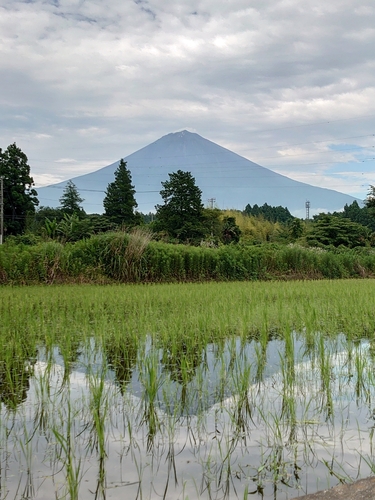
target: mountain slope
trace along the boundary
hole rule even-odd
[[[351,204],[356,198],[333,190],[316,187],[293,180],[254,163],[194,133],[183,131],[169,134],[124,158],[132,174],[132,181],[135,186],[139,212],[147,213],[153,211],[156,204],[161,203],[160,192],[161,182],[169,179],[168,174],[179,170],[190,171],[203,193],[202,197],[204,204],[209,199],[215,198],[218,208],[233,208],[243,210],[248,203],[262,205],[266,202],[270,205],[287,207],[293,214],[304,218],[306,201],[310,200],[311,212],[341,210],[346,203]],[[114,180],[114,173],[119,161],[97,171],[73,178],[73,180],[85,201],[83,205],[88,213],[102,213],[103,209],[102,201],[108,184]],[[37,189],[41,206],[59,206],[59,199],[67,181]]]

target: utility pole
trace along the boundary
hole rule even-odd
[[[214,208],[214,203],[216,202],[216,198],[211,198],[207,200],[209,204],[209,208],[212,209]]]
[[[4,210],[3,191],[3,181],[4,177],[0,175],[0,245],[4,244],[3,243],[4,223]]]

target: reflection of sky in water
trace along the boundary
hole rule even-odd
[[[366,343],[355,347],[351,358],[342,352],[342,338],[332,343],[332,354],[323,360],[328,363],[334,419],[327,410],[327,398],[320,378],[321,362],[317,356],[313,362],[303,357],[304,345],[295,339],[294,345],[296,362],[293,383],[289,388],[283,385],[283,344],[276,340],[267,345],[267,361],[262,382],[250,381],[247,395],[250,414],[244,413],[244,402],[234,393],[229,380],[227,392],[220,402],[215,399],[223,367],[230,377],[232,355],[237,354],[237,369],[241,371],[246,360],[256,365],[256,342],[241,347],[239,341],[216,358],[213,346],[209,346],[205,354],[204,381],[207,394],[204,404],[205,411],[198,415],[173,413],[181,393],[177,383],[167,383],[171,404],[162,403],[162,387],[154,409],[140,399],[143,390],[135,369],[128,390],[122,397],[111,373],[107,373],[100,408],[107,408],[105,434],[105,478],[106,498],[136,498],[141,487],[143,498],[210,498],[224,498],[228,487],[229,498],[242,498],[245,485],[251,493],[259,489],[251,498],[286,500],[298,495],[299,490],[310,492],[336,484],[342,478],[370,475],[370,469],[366,462],[372,455],[372,400],[374,396],[373,376]],[[67,483],[65,475],[66,454],[58,445],[58,440],[52,429],[65,436],[70,418],[72,469],[81,467],[79,499],[95,498],[100,467],[95,445],[91,405],[90,386],[98,387],[99,379],[93,375],[90,383],[82,366],[65,377],[61,361],[56,353],[56,363],[50,367],[42,360],[36,363],[26,402],[14,414],[3,407],[1,414],[1,451],[2,471],[1,484],[4,499],[7,491],[9,499],[19,497],[44,499],[61,498]],[[155,417],[157,429],[150,446],[150,423],[144,419],[145,414]],[[199,377],[191,382],[189,389],[193,393],[197,390]],[[355,373],[362,368],[364,373],[362,386]],[[100,374],[100,357],[92,365]],[[288,401],[296,401],[295,412],[291,411]],[[82,357],[79,362],[87,366],[88,358]],[[275,497],[273,479],[278,483]],[[198,397],[189,399],[196,405]],[[175,485],[174,470],[179,481]]]

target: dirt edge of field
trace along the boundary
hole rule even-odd
[[[369,477],[371,478],[362,479],[351,484],[342,484],[327,490],[325,490],[315,493],[296,497],[292,500],[375,500],[375,477]]]

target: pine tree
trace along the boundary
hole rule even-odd
[[[84,210],[80,205],[84,200],[80,195],[76,186],[70,179],[64,189],[63,194],[59,200],[60,202],[60,208],[63,213],[69,215],[73,215],[84,216],[85,214]]]
[[[39,203],[36,190],[33,189],[34,183],[33,179],[30,175],[30,169],[27,156],[13,143],[7,147],[5,151],[0,150],[0,174],[3,178],[3,183],[4,189],[3,193],[4,199],[4,222],[5,234],[20,234],[24,231],[26,224],[26,218],[27,214],[35,212],[35,208]]]
[[[115,180],[108,185],[103,203],[105,210],[105,215],[109,217],[111,221],[117,224],[123,224],[131,226],[139,224],[141,220],[140,215],[134,210],[138,207],[135,197],[135,190],[132,184],[131,174],[125,161],[121,159],[118,167],[115,173]]]

